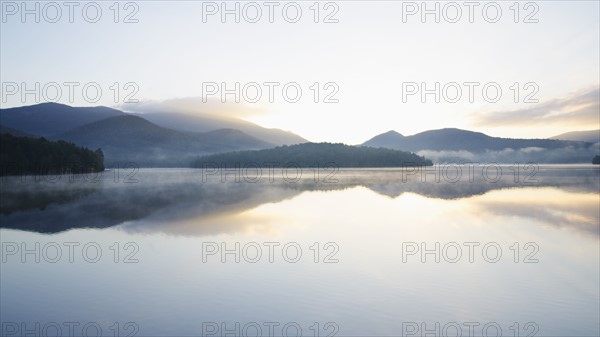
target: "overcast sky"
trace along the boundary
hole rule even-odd
[[[599,5],[597,1],[549,1],[514,4],[514,2],[480,3],[473,8],[472,24],[468,6],[461,2],[456,6],[440,2],[440,23],[430,13],[422,23],[421,9],[407,2],[377,1],[313,2],[299,2],[286,6],[287,16],[282,13],[285,1],[270,7],[261,2],[240,4],[240,23],[236,23],[234,14],[227,15],[223,24],[218,3],[188,1],[172,2],[155,1],[120,3],[118,17],[113,2],[100,3],[102,15],[95,24],[95,5],[86,6],[87,16],[81,15],[85,1],[73,8],[73,23],[69,22],[69,7],[58,1],[63,14],[54,24],[57,9],[40,2],[40,23],[36,23],[34,14],[27,14],[23,24],[21,2],[2,1],[1,58],[2,108],[44,102],[43,90],[52,99],[55,81],[62,89],[60,102],[72,105],[107,105],[135,111],[134,103],[123,104],[126,95],[138,91],[132,96],[146,104],[179,98],[209,96],[207,106],[198,106],[198,111],[210,112],[221,92],[210,83],[225,83],[230,90],[240,83],[240,104],[235,103],[233,94],[226,95],[227,105],[237,105],[229,109],[216,109],[216,113],[234,115],[268,127],[275,127],[293,131],[312,141],[339,141],[354,144],[391,129],[407,135],[435,128],[456,127],[507,137],[549,137],[563,132],[599,128]],[[86,101],[81,88],[91,82],[98,83],[103,92],[97,103]],[[40,97],[30,94],[21,100],[22,87],[17,93],[11,83],[25,83],[30,89],[40,82]],[[429,90],[440,84],[440,103],[435,102],[434,94],[426,94],[424,104],[420,94],[422,81]],[[78,82],[70,103],[65,82]],[[264,82],[279,82],[274,88],[273,103],[268,102],[269,88]],[[256,88],[248,83],[260,83],[263,98],[255,103]],[[263,12],[257,23],[250,23],[256,16],[256,3]],[[296,87],[301,87],[302,96],[293,104]],[[302,14],[296,23],[286,22],[296,20],[296,8],[301,7]],[[457,23],[447,22],[455,20],[457,7],[463,12]],[[115,82],[120,86],[118,100],[114,98]],[[319,83],[318,100],[315,104],[315,81]],[[503,91],[496,102],[496,87]],[[488,96],[483,96],[482,88],[487,84]],[[288,96],[281,92],[287,82]],[[455,85],[463,94],[457,99]],[[269,8],[273,8],[272,24],[269,17]],[[497,6],[502,9],[501,16],[496,15]],[[480,84],[468,86],[464,82],[475,82]],[[469,98],[470,87],[473,91],[472,103]]]

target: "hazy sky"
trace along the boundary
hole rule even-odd
[[[36,23],[34,14],[27,14],[23,24],[21,2],[2,1],[1,52],[2,108],[36,103],[34,94],[27,95],[24,102],[11,83],[25,83],[30,89],[40,82],[39,100],[43,101],[44,87],[48,98],[54,96],[56,81],[63,92],[60,102],[75,105],[105,105],[126,107],[136,103],[123,104],[124,95],[139,89],[133,98],[146,102],[206,95],[211,83],[224,83],[232,90],[237,82],[248,89],[230,113],[265,126],[291,130],[313,141],[336,141],[360,143],[379,133],[393,129],[406,135],[437,128],[454,127],[476,130],[497,136],[524,137],[547,137],[564,132],[599,128],[600,27],[598,1],[561,1],[515,2],[475,3],[471,24],[468,5],[462,2],[452,3],[440,2],[440,23],[430,13],[422,23],[420,3],[384,1],[357,1],[276,3],[272,7],[264,2],[240,2],[240,24],[231,13],[221,22],[220,2],[181,1],[177,2],[155,1],[120,3],[118,18],[113,2],[98,2],[103,14],[95,24],[95,5],[87,5],[87,17],[81,14],[85,1],[73,8],[73,23],[69,22],[69,7],[58,1],[62,14],[55,24],[56,8],[40,2],[40,23]],[[96,103],[85,101],[81,87],[92,82],[98,83],[103,92]],[[431,90],[440,82],[440,103],[435,103],[433,93],[426,96],[426,103],[421,102],[420,88],[411,85],[423,83]],[[289,85],[288,96],[281,94],[286,83],[297,83],[303,94],[296,103],[288,103],[295,97],[295,85]],[[263,99],[254,104],[255,88],[246,84],[259,83]],[[68,100],[69,89],[63,82],[79,82],[73,92],[73,103]],[[276,82],[272,103],[268,102],[269,88],[264,82]],[[337,103],[323,103],[325,97],[336,90]],[[111,85],[120,83],[119,97],[115,103]],[[479,82],[473,87],[473,102],[469,101],[469,87],[464,82]],[[263,13],[257,23],[250,23],[256,15],[256,5]],[[126,16],[132,12],[137,23],[124,23]],[[503,91],[497,102],[492,102],[498,85]],[[213,103],[198,107],[198,111],[209,112]],[[319,102],[315,103],[315,82],[319,83]],[[463,13],[457,23],[450,23],[456,16],[458,7]],[[297,6],[303,12],[296,23],[286,22],[295,20]],[[457,83],[463,95],[456,100],[456,85],[447,83]],[[503,11],[495,23],[487,22],[495,20],[497,6]],[[515,104],[515,82],[519,84],[519,93]],[[226,104],[236,104],[231,93]],[[483,96],[482,89],[487,83],[488,96]],[[218,90],[210,99],[221,99]],[[427,7],[432,10],[437,3],[428,2]],[[269,17],[269,8],[273,8],[272,24]],[[232,9],[237,3],[229,2],[227,6]],[[218,109],[218,113],[227,113],[228,109]],[[124,89],[126,82],[136,83]],[[288,16],[281,14],[285,6]]]

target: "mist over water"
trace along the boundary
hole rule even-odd
[[[112,335],[116,321],[123,336],[137,327],[137,336],[206,335],[215,327],[235,329],[239,323],[238,334],[258,324],[266,337],[270,321],[276,335],[294,334],[299,326],[303,336],[326,335],[335,331],[337,336],[406,336],[413,328],[450,329],[456,322],[468,336],[468,322],[476,322],[474,333],[481,336],[483,327],[501,327],[503,336],[526,335],[538,328],[537,336],[598,336],[599,296],[600,170],[588,165],[571,166],[543,165],[525,170],[504,165],[499,177],[492,168],[487,174],[462,166],[459,179],[455,170],[417,169],[345,169],[323,172],[303,168],[302,176],[264,171],[257,181],[255,173],[221,175],[193,169],[144,169],[121,172],[107,171],[96,178],[70,177],[7,177],[2,180],[0,211],[0,233],[2,238],[1,309],[4,322],[27,322],[29,327],[50,322],[96,322],[104,335]],[[71,263],[66,243],[76,243]],[[6,243],[16,243],[19,251],[11,252]],[[83,254],[83,247],[92,242],[95,248]],[[59,259],[53,242],[62,247]],[[22,254],[25,247],[35,253]],[[96,247],[102,254],[96,259]]]

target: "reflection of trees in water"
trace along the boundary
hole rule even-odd
[[[44,233],[55,233],[75,228],[105,228],[129,222],[123,227],[132,231],[156,231],[200,235],[236,232],[244,225],[241,219],[233,220],[234,216],[263,204],[277,202],[294,197],[304,191],[336,191],[362,186],[393,199],[404,193],[414,193],[431,198],[456,199],[482,195],[492,190],[531,187],[553,187],[577,193],[597,193],[600,187],[599,170],[563,170],[543,169],[536,175],[537,183],[515,182],[514,176],[505,176],[496,182],[489,182],[476,175],[471,183],[467,177],[456,183],[441,180],[437,182],[434,175],[428,175],[425,182],[419,175],[404,176],[397,170],[343,170],[336,175],[337,183],[315,183],[312,174],[293,184],[277,178],[272,183],[265,177],[257,183],[234,182],[232,175],[227,183],[220,183],[218,176],[202,184],[198,171],[190,170],[185,171],[141,170],[139,184],[114,183],[110,178],[97,183],[86,182],[70,183],[66,180],[55,183],[29,183],[20,185],[14,182],[3,183],[0,202],[1,216],[0,228],[9,228]],[[176,228],[178,222],[187,222],[184,227]]]
[[[84,188],[82,189],[54,190],[44,190],[34,193],[15,191],[1,193],[0,212],[3,215],[9,216],[14,213],[37,209],[37,210],[44,211],[49,205],[63,205],[71,203],[81,199],[96,191],[94,188]]]
[[[166,222],[188,216],[208,216],[212,214],[238,212],[256,207],[263,203],[279,201],[299,193],[291,189],[265,188],[263,192],[258,184],[211,184],[176,182],[126,184],[103,183],[49,185],[45,184],[32,184],[7,186],[3,185],[0,206],[2,212],[0,228],[10,228],[45,233],[55,233],[75,228],[105,228],[121,224],[125,222],[143,219],[151,215],[162,218]]]

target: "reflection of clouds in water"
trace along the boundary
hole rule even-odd
[[[194,191],[184,202],[170,203],[158,211],[151,214],[147,217],[122,228],[127,231],[153,232],[158,231],[176,235],[186,235],[197,236],[242,233],[259,233],[271,235],[277,235],[277,224],[282,220],[272,217],[258,217],[245,212],[266,203],[277,202],[293,197],[300,192],[278,186],[267,186],[259,184],[235,184],[215,184],[190,187]]]
[[[478,213],[503,217],[517,217],[534,220],[546,226],[575,231],[584,234],[600,235],[600,195],[592,193],[575,193],[553,188],[529,188],[517,190],[494,191],[470,201],[470,206]]]
[[[240,233],[259,233],[277,236],[282,220],[268,215],[258,216],[249,211],[268,203],[276,203],[313,191],[338,191],[363,186],[389,198],[396,198],[406,192],[446,200],[469,198],[479,216],[489,214],[503,214],[536,218],[558,227],[572,227],[580,231],[598,235],[598,192],[600,181],[597,169],[572,169],[543,167],[536,176],[538,182],[534,184],[515,183],[512,175],[503,176],[500,181],[493,183],[487,182],[479,175],[470,183],[466,177],[457,183],[443,181],[437,182],[432,175],[427,176],[427,181],[423,182],[419,174],[409,175],[407,181],[402,180],[406,175],[400,169],[352,170],[341,170],[336,177],[337,183],[315,183],[311,174],[298,183],[287,183],[281,179],[256,183],[219,183],[218,177],[213,182],[201,183],[199,170],[141,170],[138,184],[114,183],[110,175],[97,184],[45,184],[2,184],[0,227],[47,233],[55,233],[75,228],[105,228],[122,224],[121,229],[130,232],[161,232],[174,235],[198,236]],[[518,201],[504,198],[495,199],[499,195],[525,196]],[[551,199],[546,196],[547,191],[553,191]]]

